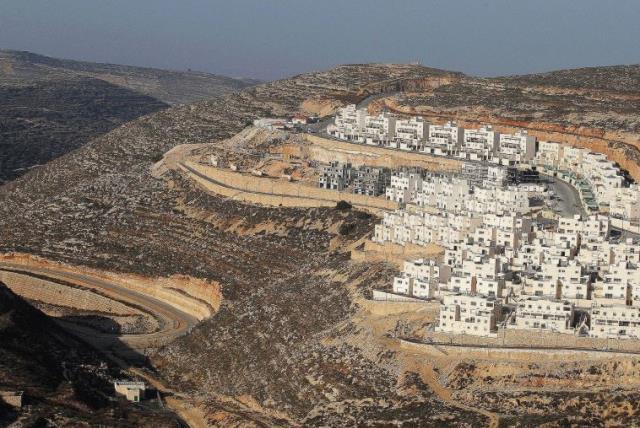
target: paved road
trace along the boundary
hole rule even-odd
[[[585,216],[586,212],[583,205],[578,192],[577,189],[568,183],[558,178],[541,174],[544,177],[548,180],[549,189],[555,193],[557,199],[554,199],[555,204],[551,207],[556,213],[563,217],[572,217],[577,214]]]
[[[73,334],[80,337],[100,349],[113,351],[120,354],[123,350],[138,351],[161,346],[184,334],[192,327],[198,323],[198,319],[169,304],[150,296],[133,291],[113,282],[83,274],[69,272],[61,269],[28,267],[23,265],[0,262],[0,270],[10,271],[22,274],[47,278],[54,282],[61,280],[81,287],[98,290],[118,300],[135,305],[144,311],[152,314],[160,320],[160,331],[146,334],[115,334],[99,333],[92,329],[64,321],[59,322],[61,326]]]

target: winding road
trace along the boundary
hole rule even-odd
[[[85,274],[54,268],[34,267],[0,261],[0,270],[24,275],[59,283],[69,283],[79,287],[97,291],[116,300],[133,305],[154,316],[159,320],[160,330],[152,333],[136,334],[114,334],[102,333],[90,328],[78,325],[68,321],[58,321],[60,325],[71,333],[77,336],[101,350],[112,352],[125,359],[148,348],[157,348],[187,333],[191,327],[195,326],[198,322],[197,318],[171,305],[156,298],[134,291],[114,282],[102,278],[98,278]]]

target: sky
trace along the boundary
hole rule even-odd
[[[26,50],[54,57],[181,70],[189,69],[231,76],[271,80],[346,63],[387,62],[405,63],[418,61],[425,65],[481,76],[520,74],[586,66],[640,63],[640,0],[246,0],[0,0],[0,49]]]

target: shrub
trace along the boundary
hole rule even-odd
[[[351,223],[344,223],[339,227],[339,231],[340,235],[344,235],[342,236],[349,235],[355,228],[355,224]]]
[[[342,211],[346,210],[350,210],[352,207],[352,205],[346,201],[342,200],[336,204],[336,209]]]

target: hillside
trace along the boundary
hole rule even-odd
[[[188,102],[209,98],[241,89],[253,83],[204,73],[177,72],[135,67],[73,61],[51,58],[26,52],[6,51],[0,50],[0,183],[14,179],[23,174],[31,167],[38,166],[80,147],[87,142],[133,119],[167,108],[170,104]]]
[[[330,426],[391,424],[480,426],[496,415],[487,409],[487,399],[496,397],[496,392],[463,397],[465,404],[456,403],[440,381],[463,393],[466,366],[449,367],[446,375],[435,372],[428,359],[416,357],[392,339],[405,328],[417,331],[429,324],[428,317],[412,319],[405,325],[400,317],[387,316],[364,298],[372,287],[389,283],[394,269],[386,263],[356,263],[348,259],[347,247],[371,232],[376,219],[359,211],[330,208],[304,209],[245,205],[235,200],[207,194],[175,172],[153,179],[150,169],[170,149],[184,143],[210,143],[222,150],[223,140],[238,133],[257,117],[288,115],[304,109],[328,110],[332,106],[364,99],[367,95],[400,91],[378,102],[402,110],[424,111],[439,119],[506,121],[523,116],[562,132],[579,130],[596,119],[581,116],[567,93],[546,96],[525,85],[507,91],[502,83],[417,66],[373,64],[344,66],[253,87],[223,97],[174,107],[141,117],[109,132],[0,188],[0,251],[32,253],[50,259],[115,271],[165,276],[177,273],[219,281],[225,298],[220,312],[153,357],[153,362],[171,385],[193,395],[195,403],[206,410],[211,426],[238,423]],[[512,423],[524,426],[546,423],[564,424],[564,414],[577,424],[602,425],[607,417],[605,402],[619,399],[605,379],[598,378],[598,393],[585,392],[585,401],[558,414],[552,392],[540,389],[527,392],[527,407],[509,406]],[[638,116],[622,97],[603,101],[597,99],[597,93],[586,87],[575,102],[590,106],[589,114],[629,134],[629,143],[611,139],[611,149],[635,164],[638,148],[632,144],[634,123],[615,124],[620,113],[637,122]],[[502,376],[505,383],[513,378],[586,377],[590,368],[558,365],[546,367],[525,364]],[[243,409],[233,414],[220,404],[226,397]],[[519,397],[505,393],[500,398],[517,404]],[[340,233],[341,224],[350,224],[345,235]],[[487,382],[496,373],[486,369]],[[539,404],[554,402],[555,409]]]
[[[25,173],[29,168],[40,165],[78,148],[88,141],[140,116],[167,108],[166,104],[149,97],[98,79],[90,78],[69,78],[65,79],[44,80],[17,87],[0,85],[0,183],[11,180]]]
[[[19,426],[75,426],[101,424],[117,427],[159,426],[164,427],[175,426],[176,418],[168,413],[151,412],[122,403],[108,401],[109,396],[113,396],[112,380],[122,376],[118,370],[110,367],[98,354],[68,335],[46,316],[10,291],[4,284],[0,283],[0,369],[0,391],[24,391],[23,404],[30,407],[30,411],[18,413],[0,399],[0,425],[5,426],[15,422]]]
[[[194,102],[243,89],[259,82],[249,79],[238,79],[206,73],[187,71],[174,71],[124,65],[105,64],[54,58],[23,51],[0,50],[0,84],[20,85],[33,83],[35,81],[87,77],[102,80],[117,86],[123,87],[171,105]]]
[[[595,67],[590,67],[553,71],[545,73],[500,77],[492,80],[515,86],[541,86],[583,90],[602,90],[636,94],[640,93],[640,65],[626,65]]]

